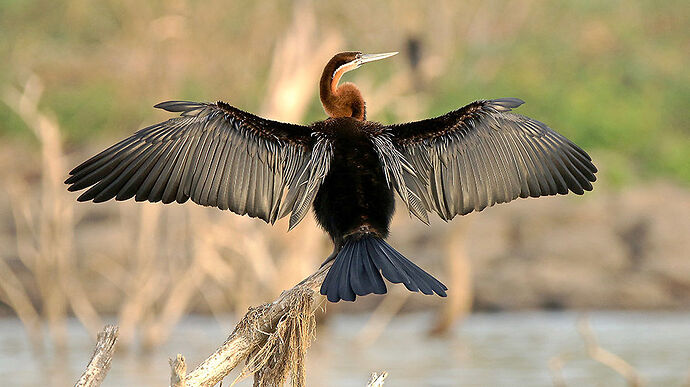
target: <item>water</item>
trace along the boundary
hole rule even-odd
[[[624,380],[614,372],[586,357],[581,339],[575,328],[577,315],[570,312],[529,312],[522,313],[474,314],[457,326],[448,337],[437,339],[426,338],[425,331],[434,316],[425,313],[404,315],[395,318],[378,340],[366,347],[356,345],[354,341],[370,315],[338,315],[318,327],[318,335],[309,352],[307,371],[309,386],[365,386],[370,372],[384,370],[390,373],[385,386],[553,386],[548,364],[555,355],[566,353],[573,359],[564,366],[563,375],[569,386],[625,386]],[[688,382],[690,366],[690,313],[597,312],[590,314],[591,325],[603,347],[627,360],[642,374],[649,386],[681,386]],[[67,354],[34,357],[20,323],[13,319],[0,320],[0,386],[68,386],[75,382],[90,356],[94,344],[75,321],[69,323],[70,342]],[[215,319],[204,317],[189,317],[179,324],[172,339],[165,345],[150,354],[119,353],[114,360],[112,369],[103,386],[168,386],[169,371],[168,358],[183,352],[192,368],[225,339],[232,319],[228,318],[228,327],[221,327]],[[246,381],[238,385],[250,386],[252,382]]]

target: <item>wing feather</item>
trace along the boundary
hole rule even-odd
[[[412,171],[406,171],[401,180],[405,186],[395,190],[419,197],[418,203],[427,211],[435,211],[443,220],[449,220],[457,215],[482,210],[495,204],[508,202],[520,197],[535,197],[560,194],[571,192],[578,194],[591,190],[597,170],[588,154],[569,140],[538,121],[512,113],[512,109],[521,105],[524,101],[514,98],[478,101],[442,116],[426,120],[388,126],[386,132]]]
[[[72,170],[66,182],[70,191],[87,190],[77,200],[99,202],[111,199],[122,200],[129,199],[183,203],[191,198],[194,202],[260,218],[272,224],[280,217],[291,214],[290,228],[298,224],[307,211],[329,167],[331,157],[330,140],[324,137],[317,141],[309,127],[268,120],[237,109],[223,102],[205,103],[170,101],[155,106],[173,112],[179,112],[180,116],[145,128],[92,157]],[[290,197],[289,202],[281,201],[286,195]]]
[[[190,138],[185,138],[175,143],[170,152],[169,157],[158,161],[163,169],[152,189],[152,193],[155,197],[160,199],[165,204],[172,203],[176,198],[176,194],[180,183],[181,171],[179,166],[184,162],[184,158],[190,142]]]

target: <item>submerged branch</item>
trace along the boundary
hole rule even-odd
[[[578,330],[583,339],[587,353],[592,359],[608,367],[624,377],[629,386],[638,387],[644,385],[644,382],[638,371],[629,363],[619,356],[601,347],[595,335],[590,326],[587,316],[582,316],[578,322]]]
[[[598,362],[614,371],[623,377],[629,386],[634,387],[640,387],[646,384],[636,368],[619,356],[603,348],[600,344],[590,325],[587,315],[581,315],[578,319],[577,324],[577,328],[584,342],[586,354],[593,360]],[[557,387],[566,387],[567,385],[562,371],[566,364],[579,356],[575,353],[563,353],[550,359],[549,364],[549,368],[551,372],[553,384]]]

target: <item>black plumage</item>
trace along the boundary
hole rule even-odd
[[[449,220],[459,214],[464,215],[500,203],[505,203],[518,198],[566,194],[571,191],[579,195],[591,190],[597,170],[588,154],[576,145],[541,122],[509,112],[524,103],[515,97],[485,101],[478,101],[440,117],[409,123],[389,126],[396,146],[411,165],[414,173],[406,173],[404,179],[409,189],[421,199],[425,208],[437,212],[442,219]]]
[[[388,126],[366,120],[364,101],[355,86],[349,83],[338,86],[341,75],[367,62],[387,57],[393,54],[364,55],[356,51],[337,54],[327,65],[321,79],[321,99],[331,118],[306,126],[268,120],[240,110],[225,103],[166,102],[155,106],[181,115],[141,130],[74,168],[66,181],[70,191],[86,190],[77,200],[101,202],[109,199],[183,203],[189,199],[199,204],[260,218],[271,224],[290,214],[290,228],[295,227],[313,205],[317,221],[333,239],[334,251],[326,261],[335,260],[321,288],[330,301],[354,300],[357,295],[386,293],[383,277],[394,283],[403,283],[409,290],[445,296],[445,286],[406,258],[385,242],[395,204],[395,191],[411,213],[424,222],[428,222],[428,212],[434,211],[444,220],[521,197],[533,197],[590,191],[597,171],[586,152],[542,123],[510,112],[524,102],[515,98],[478,101],[440,117],[409,123]]]

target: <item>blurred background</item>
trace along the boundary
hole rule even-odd
[[[222,101],[269,118],[306,124],[324,118],[316,86],[324,65],[337,51],[389,52],[401,54],[344,76],[362,89],[370,119],[391,124],[439,115],[481,98],[520,97],[527,102],[518,112],[543,121],[590,152],[600,170],[594,191],[585,195],[519,200],[445,223],[435,218],[430,227],[413,220],[399,204],[390,239],[395,247],[449,286],[448,299],[426,297],[389,285],[389,295],[360,297],[356,303],[326,304],[308,360],[309,385],[365,386],[369,372],[387,369],[391,386],[582,385],[626,385],[626,372],[600,364],[588,344],[593,338],[626,361],[630,371],[652,386],[690,385],[690,70],[690,8],[685,1],[391,1],[113,1],[1,0],[0,9],[0,317],[0,385],[69,385],[75,381],[89,358],[95,333],[106,323],[120,324],[120,347],[105,385],[163,385],[168,379],[167,357],[183,352],[193,367],[217,347],[249,306],[269,301],[316,269],[330,251],[330,243],[310,216],[288,235],[284,219],[272,228],[260,221],[190,204],[165,206],[130,202],[82,203],[62,183],[71,167],[139,128],[171,117],[151,106],[164,100]]]

